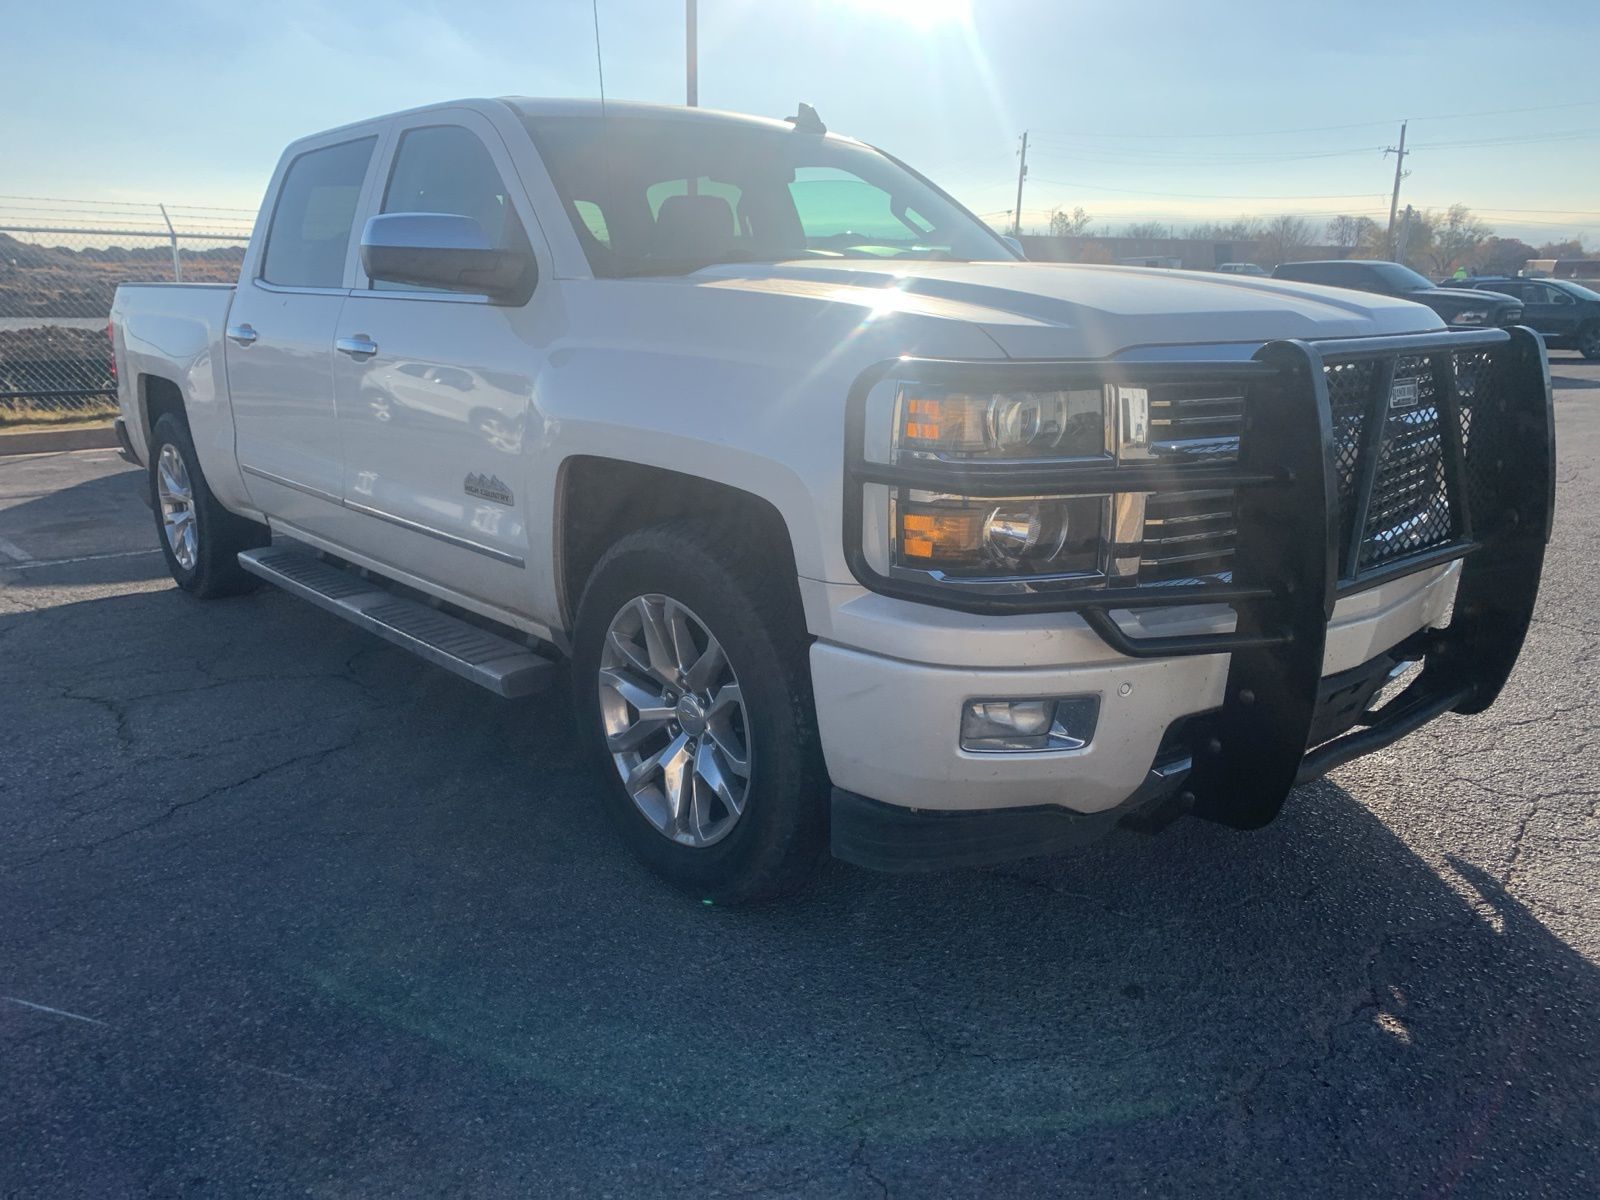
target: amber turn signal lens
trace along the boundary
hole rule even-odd
[[[900,544],[904,558],[934,565],[969,564],[981,561],[981,537],[984,513],[977,510],[916,510],[909,508],[902,511]]]

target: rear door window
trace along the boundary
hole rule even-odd
[[[260,278],[267,283],[288,287],[342,288],[353,224],[362,187],[377,139],[371,136],[306,152],[296,157],[285,174],[269,227]]]

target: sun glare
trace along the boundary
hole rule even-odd
[[[943,24],[971,24],[971,0],[843,0],[846,7],[891,17],[921,29],[930,29]]]

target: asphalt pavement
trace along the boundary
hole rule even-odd
[[[705,906],[665,889],[626,855],[603,824],[561,694],[508,704],[278,592],[199,603],[167,580],[137,473],[106,451],[0,459],[0,1196],[164,1194],[857,1196],[1254,1195],[1557,1197],[1600,1194],[1600,619],[1594,615],[1600,542],[1600,367],[1558,352],[1559,512],[1538,618],[1511,687],[1486,716],[1452,717],[1296,793],[1277,823],[1249,834],[1183,819],[1155,837],[1122,830],[1075,853],[1001,868],[904,879],[830,864],[800,898],[744,911]]]

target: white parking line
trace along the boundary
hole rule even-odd
[[[103,553],[70,558],[39,560],[34,559],[9,565],[0,564],[0,569],[13,570],[24,570],[114,559],[161,553],[159,547],[129,551]]]
[[[43,1005],[14,997],[6,996],[0,996],[0,1001],[4,1001],[44,1013],[55,1015],[98,1026],[106,1026],[107,1022],[93,1018]]]

